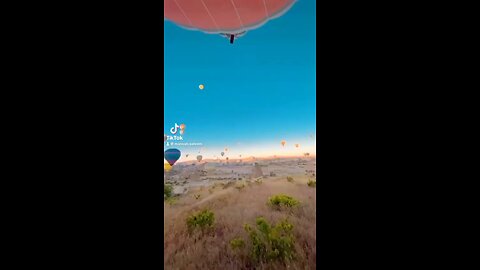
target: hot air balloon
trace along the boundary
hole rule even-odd
[[[281,143],[282,146],[284,147],[286,143],[286,141],[284,140],[282,140]]]
[[[197,161],[200,162],[202,159],[203,158],[202,155],[198,155],[197,157]]]
[[[298,148],[299,148],[300,145],[299,144],[295,144],[295,147]]]
[[[183,134],[185,130],[186,127],[185,124],[181,124],[180,127],[180,134]]]
[[[186,157],[190,156],[188,155],[190,154],[186,154]]]
[[[200,1],[186,0],[164,0],[164,18],[184,28],[192,30],[198,30],[206,33],[215,34],[219,34],[229,39],[232,45],[235,38],[245,35],[246,31],[252,30],[260,27],[270,20],[281,16],[291,8],[296,0],[250,0],[210,1],[204,0]]]
[[[225,150],[226,153],[228,150],[228,148],[223,149]]]
[[[170,164],[166,163],[164,165],[164,169],[167,173],[168,172],[172,169],[172,166]]]
[[[221,156],[223,157],[225,153],[223,152],[221,152]]]
[[[181,154],[180,150],[176,149],[169,149],[164,152],[164,156],[168,163],[172,166],[174,165],[176,161],[180,158]]]

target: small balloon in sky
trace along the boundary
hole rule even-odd
[[[180,150],[176,149],[169,149],[164,152],[164,154],[165,158],[170,165],[173,166],[178,159],[180,158],[181,154]]]
[[[204,90],[204,86],[205,85],[201,84],[198,86],[200,90]]]

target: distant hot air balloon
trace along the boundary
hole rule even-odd
[[[243,156],[241,155],[240,153],[239,157]]]
[[[180,134],[183,134],[185,130],[186,127],[185,124],[181,124],[180,127]]]
[[[203,158],[202,155],[198,155],[197,157],[197,161],[200,162],[201,162],[202,158]]]
[[[224,156],[225,153],[223,152],[221,152],[221,156]]]
[[[188,155],[190,154],[186,154],[186,157],[190,156]]]
[[[204,85],[202,84],[200,84],[199,87],[200,90],[203,90],[204,89]]]
[[[172,166],[174,165],[176,161],[180,158],[181,154],[180,150],[176,149],[169,149],[164,152],[164,156],[168,163]]]
[[[281,143],[282,146],[284,147],[286,143],[286,141],[284,140],[282,140]]]
[[[164,18],[171,21],[180,26],[192,30],[198,30],[206,33],[219,34],[230,39],[230,43],[233,43],[235,38],[244,35],[246,31],[258,28],[271,19],[282,16],[294,4],[295,0],[252,0],[210,1],[204,0],[200,1],[186,0],[164,0]]]
[[[164,169],[167,173],[168,172],[172,169],[172,166],[170,164],[166,163],[164,165]]]
[[[223,149],[225,150],[226,153],[228,150],[228,148]]]
[[[299,144],[295,144],[295,147],[298,148],[299,148],[300,145]]]

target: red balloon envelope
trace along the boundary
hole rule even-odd
[[[295,0],[164,0],[164,18],[169,20],[185,28],[203,31],[209,33],[216,33],[224,35],[230,38],[232,44],[234,37],[243,35],[246,31],[260,27],[270,19],[278,17],[282,15],[294,4]]]

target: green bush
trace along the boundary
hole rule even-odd
[[[309,180],[307,184],[309,187],[316,187],[316,181],[312,180]]]
[[[293,177],[288,176],[287,179],[288,182],[294,182],[294,181]]]
[[[282,194],[278,194],[280,195],[277,195],[270,197],[268,203],[270,206],[279,207],[283,206],[286,207],[293,207],[299,204],[300,202],[292,197]]]
[[[252,228],[249,224],[244,224],[244,229],[248,234],[250,239],[251,245],[250,255],[255,262],[265,262],[277,260],[286,261],[293,260],[295,254],[293,229],[293,225],[289,223],[286,219],[274,225],[270,225],[263,217],[256,218],[256,228]]]
[[[230,243],[231,248],[235,250],[235,249],[239,249],[244,247],[245,245],[245,243],[243,239],[239,238],[235,238],[231,240]]]
[[[177,202],[177,198],[173,197],[168,197],[170,198],[165,199],[165,202],[169,204],[169,205],[173,205]]]
[[[215,220],[215,217],[213,212],[209,210],[203,210],[203,211],[190,215],[186,220],[187,226],[189,231],[191,232],[198,228],[204,231],[205,229],[212,228]]]
[[[173,187],[170,185],[168,185],[164,184],[164,199],[167,199],[171,197],[173,192]]]

